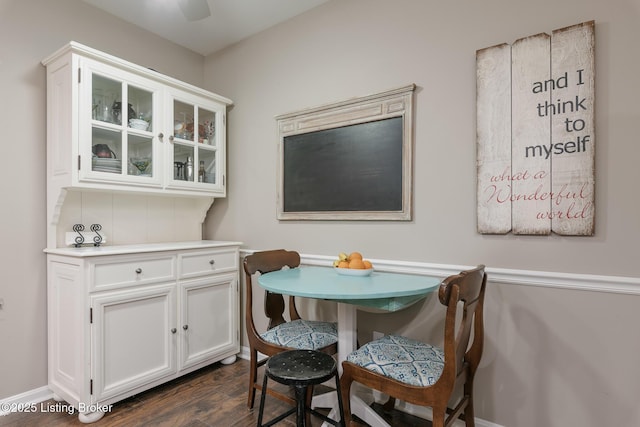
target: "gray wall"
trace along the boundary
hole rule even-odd
[[[256,248],[278,244],[297,248],[303,252],[330,254],[342,250],[362,250],[368,257],[469,265],[482,261],[495,267],[564,272],[638,276],[635,242],[640,238],[640,204],[635,196],[640,173],[634,161],[639,149],[634,122],[640,113],[638,108],[640,55],[634,45],[640,34],[638,1],[622,0],[606,3],[596,0],[576,0],[525,2],[497,1],[431,2],[411,0],[384,1],[347,0],[328,3],[304,15],[206,59],[206,85],[222,89],[236,103],[229,115],[229,197],[211,211],[208,231],[222,238],[237,238]],[[475,50],[590,20],[596,21],[596,233],[594,237],[526,236],[482,236],[476,232],[475,163]],[[394,88],[411,83],[417,84],[415,127],[414,219],[411,223],[351,222],[277,222],[275,215],[277,140],[276,115]],[[454,237],[461,237],[463,244],[455,244]]]
[[[500,425],[520,427],[559,426],[639,425],[640,371],[635,360],[640,350],[640,291],[637,243],[640,239],[640,203],[636,196],[640,173],[636,159],[640,153],[635,125],[640,118],[640,84],[640,52],[635,45],[640,38],[640,4],[630,0],[579,0],[516,2],[506,0],[449,2],[407,0],[352,0],[331,2],[206,59],[205,80],[208,88],[220,88],[236,103],[228,115],[229,198],[215,202],[206,221],[206,236],[243,241],[248,249],[284,247],[312,255],[335,255],[339,252],[357,250],[372,258],[467,266],[484,262],[493,272],[486,304],[487,345],[476,385],[477,416]],[[475,106],[475,50],[591,20],[596,21],[596,234],[591,237],[532,236],[489,236],[476,233]],[[415,134],[414,220],[406,223],[305,221],[277,222],[276,214],[277,115],[402,86],[417,83]],[[399,332],[423,339],[438,339],[440,309],[433,298],[406,311],[387,315],[359,313],[359,340],[369,339],[372,331]],[[596,292],[578,289],[584,282],[604,290]],[[618,285],[630,284],[629,293],[613,293]]]

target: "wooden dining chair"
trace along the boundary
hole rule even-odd
[[[291,397],[272,389],[264,390],[261,384],[257,380],[257,369],[266,363],[268,358],[258,361],[258,352],[270,357],[279,353],[293,349],[306,350],[315,350],[334,355],[337,351],[337,324],[332,322],[302,320],[297,310],[294,297],[289,295],[289,321],[285,320],[284,315],[285,303],[282,295],[265,290],[264,311],[269,321],[266,331],[259,332],[255,324],[253,316],[253,276],[257,273],[264,274],[284,268],[297,268],[300,263],[300,257],[297,252],[280,249],[257,252],[245,257],[243,264],[245,273],[246,295],[246,306],[245,321],[250,349],[250,371],[248,399],[247,404],[250,409],[254,406],[256,390],[266,393],[293,405],[297,402]]]
[[[433,413],[432,427],[450,426],[459,418],[463,419],[468,427],[474,426],[473,396],[473,381],[483,350],[483,303],[487,277],[484,265],[446,278],[439,287],[439,300],[446,308],[443,348],[397,335],[392,335],[367,343],[349,355],[342,364],[341,390],[343,398],[346,426],[355,426],[350,413],[349,395],[352,382],[356,381],[390,396],[387,408],[393,405],[396,398],[412,404],[432,407]],[[458,399],[451,399],[458,385],[462,385],[462,396]],[[452,410],[449,404],[455,404]]]

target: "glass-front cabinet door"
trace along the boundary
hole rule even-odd
[[[80,179],[105,182],[124,182],[139,185],[160,186],[162,182],[162,159],[160,142],[162,121],[161,108],[161,88],[148,81],[101,64],[93,64],[88,60],[83,66],[83,77],[81,93],[84,102],[80,102],[80,142]]]
[[[168,181],[168,187],[198,189],[224,193],[224,172],[221,167],[224,154],[224,115],[225,107],[217,104],[209,100],[183,94],[171,94],[167,103],[170,105],[170,119],[173,124],[173,132],[169,138],[171,145],[168,168],[172,168],[173,172]]]

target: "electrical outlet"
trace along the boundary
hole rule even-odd
[[[384,335],[384,333],[377,331],[373,331],[372,336],[373,340],[376,340],[382,338]]]

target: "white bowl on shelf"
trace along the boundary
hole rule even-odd
[[[149,122],[146,121],[141,119],[130,119],[129,122],[129,127],[140,130],[147,130],[149,126]]]

